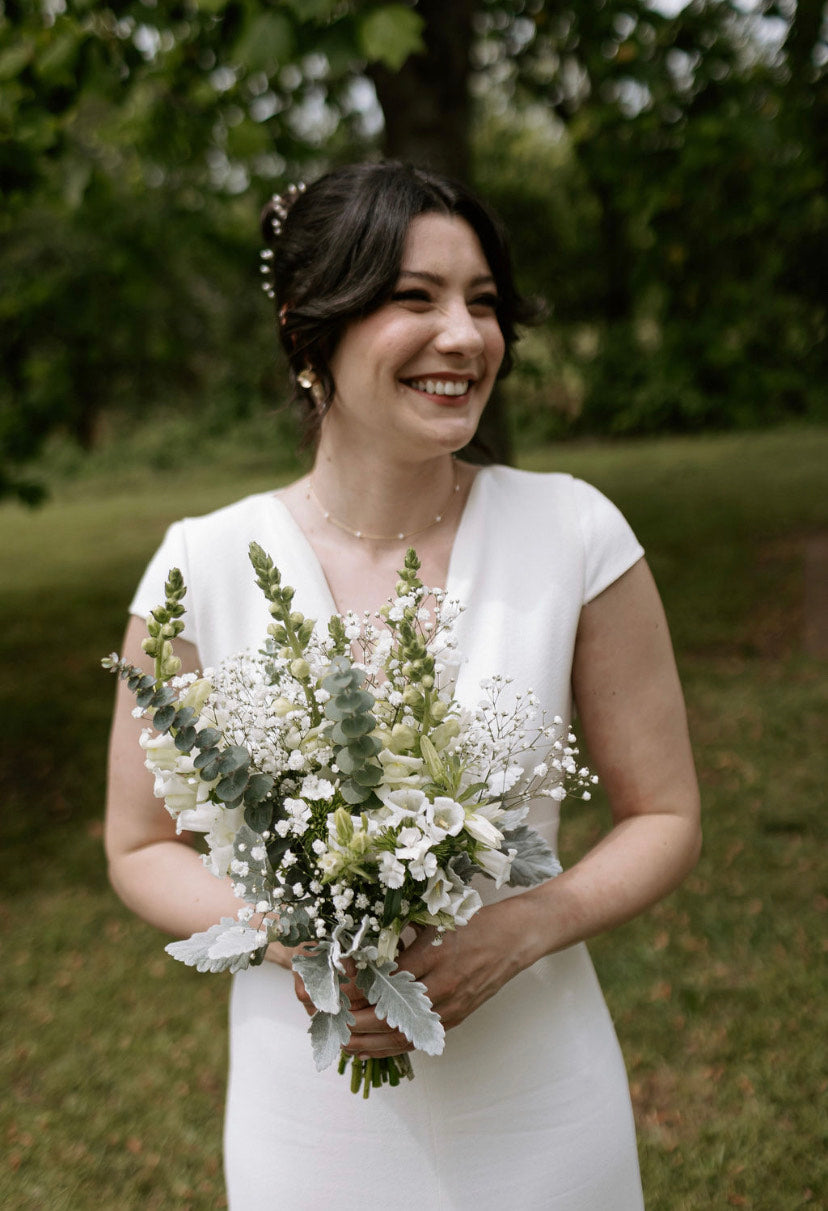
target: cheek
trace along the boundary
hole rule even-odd
[[[499,325],[495,324],[493,331],[490,332],[487,344],[487,360],[493,365],[493,375],[496,375],[504,358],[506,346],[505,340]]]

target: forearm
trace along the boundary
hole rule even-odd
[[[159,840],[128,852],[112,856],[109,865],[110,882],[121,900],[141,918],[162,931],[181,938],[208,929],[223,917],[235,917],[243,903],[235,896],[230,880],[217,878],[204,866],[197,851],[181,841]],[[290,953],[278,943],[270,943],[267,958],[284,966],[290,966]],[[257,915],[252,922],[259,925],[261,918]]]
[[[624,819],[575,865],[556,878],[502,903],[519,938],[517,960],[519,970],[527,967],[540,958],[590,938],[632,918],[675,889],[697,862],[702,838],[696,817],[683,815],[653,813]]]

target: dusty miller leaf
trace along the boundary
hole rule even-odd
[[[517,829],[505,833],[501,848],[503,852],[510,850],[518,850],[512,861],[508,884],[512,886],[530,887],[561,873],[562,867],[555,855],[540,835],[527,826],[523,825]]]
[[[312,953],[295,955],[292,961],[292,965],[302,979],[309,996],[317,1009],[330,1014],[336,1014],[340,1007],[340,994],[338,977],[332,963],[329,949],[321,947]]]
[[[248,875],[242,875],[235,871],[231,871],[234,883],[242,884],[245,892],[239,898],[252,905],[265,901],[272,907],[271,893],[275,883],[272,868],[268,859],[264,839],[244,822],[236,832],[233,845],[235,858],[248,864]],[[252,851],[258,848],[262,850],[264,856],[260,859],[253,859]]]
[[[188,939],[168,944],[165,949],[172,957],[202,972],[239,971],[249,966],[257,952],[263,950],[267,944],[267,933],[242,924],[236,918],[222,918],[219,923],[202,932],[195,933]]]
[[[410,972],[403,970],[394,970],[394,965],[389,963],[371,964],[358,973],[357,983],[375,1007],[377,1016],[387,1021],[390,1026],[403,1032],[417,1049],[432,1055],[440,1054],[444,1048],[445,1032],[438,1014],[433,1009],[424,985],[416,980]]]
[[[355,1018],[350,1011],[350,1002],[343,992],[339,1012],[335,1014],[319,1011],[312,1018],[308,1033],[311,1037],[314,1060],[317,1071],[322,1071],[337,1059],[343,1046],[348,1042]]]

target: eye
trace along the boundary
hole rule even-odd
[[[491,312],[496,312],[499,302],[498,296],[493,293],[484,293],[472,299],[469,304],[470,309],[476,309],[480,311]]]
[[[405,290],[400,290],[393,293],[390,301],[412,304],[428,305],[431,301],[430,297],[427,291],[421,288],[413,288]]]

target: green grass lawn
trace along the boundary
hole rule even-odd
[[[766,1211],[826,1206],[825,1100],[828,1027],[824,991],[826,891],[824,872],[826,662],[807,655],[802,640],[811,607],[804,571],[809,544],[828,531],[828,429],[800,430],[543,449],[521,458],[525,467],[573,471],[605,490],[628,515],[645,545],[665,599],[686,689],[705,805],[705,852],[697,869],[678,892],[643,917],[591,945],[626,1055],[638,1118],[641,1156],[648,1211],[743,1207]],[[214,1209],[223,1205],[220,1157],[227,983],[182,969],[163,954],[163,939],[124,911],[107,887],[99,836],[107,723],[113,687],[97,660],[118,645],[126,606],[141,569],[170,520],[214,507],[275,482],[262,453],[250,456],[238,444],[224,463],[208,462],[195,471],[104,472],[58,488],[49,504],[34,513],[8,503],[0,509],[0,643],[3,659],[2,708],[3,966],[0,1064],[7,1095],[0,1104],[0,1127],[6,1146],[0,1177],[0,1204],[10,1210]],[[569,863],[606,827],[606,808],[599,800],[569,809],[561,832]]]

